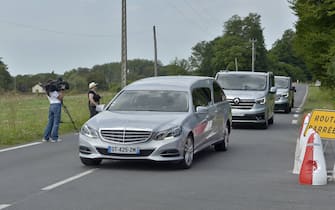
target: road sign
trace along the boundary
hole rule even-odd
[[[306,130],[305,129],[305,133],[306,135],[306,131],[310,128],[313,128],[320,136],[323,139],[331,140],[335,140],[335,110],[331,110],[315,109],[317,110],[313,110]]]

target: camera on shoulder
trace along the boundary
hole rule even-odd
[[[68,90],[69,88],[69,83],[65,81],[64,82],[62,78],[58,78],[57,80],[49,80],[46,85],[44,85],[45,90],[47,93],[55,91]]]

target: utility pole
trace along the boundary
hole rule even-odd
[[[254,39],[250,39],[250,42],[252,42],[252,72],[254,72],[255,60],[255,42],[257,42],[257,40],[253,38]]]
[[[238,71],[238,67],[237,58],[235,56],[235,70]]]
[[[155,26],[153,26],[153,30],[154,42],[154,76],[156,77],[158,75],[158,71],[157,58],[157,45],[156,34],[156,30]]]
[[[126,0],[122,0],[122,38],[122,43],[121,55],[122,59],[121,64],[121,86],[122,88],[126,86],[126,82],[127,66],[127,30],[126,11]]]

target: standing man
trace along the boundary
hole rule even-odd
[[[90,82],[92,83],[89,83],[88,100],[88,105],[90,114],[90,118],[97,114],[98,113],[96,109],[96,108],[100,103],[101,96],[96,92],[96,89],[98,84],[94,82]]]
[[[44,131],[44,136],[42,140],[44,142],[49,142],[47,141],[54,142],[53,143],[62,141],[63,140],[59,139],[58,133],[61,115],[62,99],[63,101],[64,94],[64,90],[59,90],[57,89],[57,85],[50,84],[53,81],[49,81],[49,86],[46,90],[47,96],[50,103],[49,110],[48,119],[48,123]]]

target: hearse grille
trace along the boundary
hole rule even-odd
[[[152,132],[147,130],[138,130],[120,129],[103,129],[99,131],[104,141],[115,143],[129,144],[136,143],[141,143],[147,141],[151,136]]]

